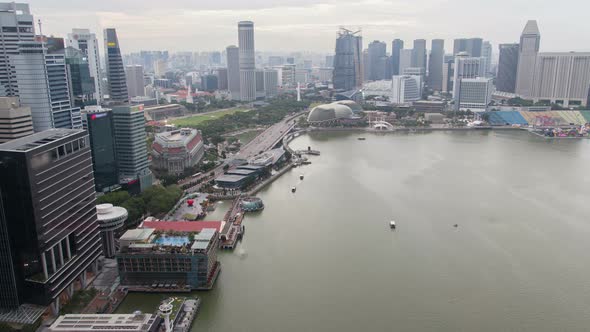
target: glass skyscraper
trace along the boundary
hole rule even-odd
[[[113,125],[113,116],[111,110],[98,108],[95,110],[88,106],[83,112],[83,119],[84,127],[88,132],[90,141],[93,163],[96,192],[108,192],[119,187],[119,181],[116,154],[116,146],[114,138]]]

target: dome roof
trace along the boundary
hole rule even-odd
[[[345,105],[339,104],[332,104],[333,109],[335,110],[335,114],[337,119],[344,119],[351,118],[353,115],[351,108]]]
[[[339,104],[348,106],[353,112],[360,112],[362,111],[362,107],[357,103],[355,101],[349,100],[343,100],[339,101],[336,101],[335,104]]]
[[[308,122],[321,122],[337,120],[342,119],[347,119],[353,117],[353,112],[349,106],[338,103],[333,103],[329,104],[325,104],[314,107],[310,112],[308,116]]]

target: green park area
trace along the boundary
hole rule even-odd
[[[202,114],[198,114],[193,116],[171,120],[170,122],[175,125],[179,127],[196,127],[203,124],[204,122],[221,118],[224,116],[233,114],[239,112],[246,112],[250,109],[240,108],[231,108],[233,109],[228,109],[220,111]]]

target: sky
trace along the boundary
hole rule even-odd
[[[421,38],[429,40],[437,38],[445,39],[445,49],[452,52],[452,39],[463,37],[481,37],[494,43],[494,53],[498,43],[518,42],[521,31],[529,18],[538,20],[541,33],[541,51],[590,51],[590,21],[586,18],[590,10],[590,1],[583,0],[321,0],[91,0],[20,0],[29,3],[35,19],[41,19],[44,34],[65,37],[72,28],[90,28],[101,39],[103,28],[116,27],[123,54],[143,50],[198,51],[223,50],[227,45],[237,44],[237,21],[250,20],[255,22],[255,46],[258,51],[303,51],[333,53],[336,34],[340,26],[362,29],[364,46],[374,40],[387,41],[389,53],[393,38],[404,39],[407,48],[411,48],[411,40]]]

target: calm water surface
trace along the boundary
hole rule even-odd
[[[291,145],[298,149],[311,147],[321,150],[322,156],[310,158],[314,164],[290,171],[259,194],[267,207],[262,213],[247,216],[245,238],[236,251],[219,253],[223,269],[214,291],[194,293],[204,299],[202,310],[193,331],[586,331],[590,329],[590,140],[547,140],[520,132],[482,132],[437,132],[426,134],[364,134],[366,141],[357,141],[358,133],[316,133],[297,138]],[[137,309],[152,312],[163,295],[131,294],[121,307],[119,312],[131,312]],[[399,229],[391,231],[387,225],[392,218],[396,220]],[[298,187],[295,195],[290,192],[291,186]],[[298,180],[302,172],[306,179]]]

